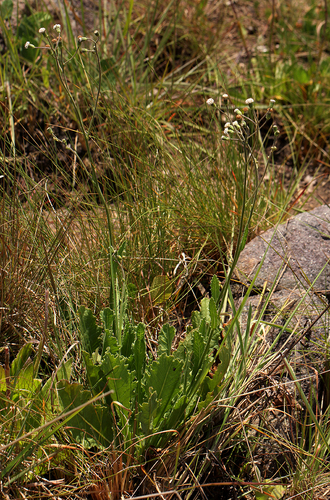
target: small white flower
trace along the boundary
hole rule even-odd
[[[39,30],[40,35],[41,34],[45,33],[46,29],[43,27],[42,26]]]
[[[276,103],[276,100],[274,99],[270,99],[270,103]]]
[[[222,95],[223,99],[227,99],[229,97],[228,94],[226,94],[226,93]]]
[[[24,46],[26,50],[27,49],[30,47],[33,48],[36,48],[31,42],[27,41]]]
[[[214,103],[214,99],[213,98],[209,98],[208,100],[207,98],[206,104],[209,105],[213,105]]]
[[[55,24],[53,27],[53,29],[59,33],[61,32],[61,25],[59,24]]]
[[[245,103],[248,105],[253,104],[254,100],[253,98],[249,98],[247,99],[246,99]]]

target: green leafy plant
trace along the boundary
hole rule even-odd
[[[101,312],[101,326],[97,325],[95,315],[88,309],[81,307],[79,311],[83,361],[85,365],[88,387],[93,396],[108,390],[113,391],[105,400],[111,420],[111,425],[107,424],[107,429],[111,427],[113,440],[120,448],[133,446],[137,441],[138,457],[147,446],[160,446],[170,439],[175,441],[181,428],[206,398],[214,398],[218,386],[225,374],[228,366],[230,347],[228,340],[221,342],[221,334],[222,328],[216,303],[220,294],[220,284],[215,276],[212,281],[212,297],[202,299],[200,311],[193,313],[192,325],[187,331],[185,339],[175,351],[172,347],[176,329],[168,324],[163,325],[159,332],[157,352],[154,356],[147,348],[145,338],[145,326],[141,323],[136,325],[126,319],[120,339],[116,336],[113,327],[113,313],[109,308]],[[217,366],[212,378],[209,376],[211,368],[217,358]]]

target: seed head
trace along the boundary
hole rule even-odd
[[[213,105],[214,103],[214,99],[213,98],[209,98],[208,100],[207,98],[206,104],[209,105]]]
[[[226,93],[222,95],[223,99],[228,99],[229,95],[228,97],[228,93],[227,95]]]
[[[42,26],[39,30],[40,35],[41,34],[45,33],[46,29],[43,27]]]
[[[252,105],[254,103],[254,99],[253,98],[250,98],[246,99],[245,103],[248,105]]]

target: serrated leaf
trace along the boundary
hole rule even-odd
[[[155,391],[148,394],[148,401],[143,403],[141,406],[141,410],[138,417],[139,419],[142,431],[146,435],[151,434],[153,430],[153,421],[159,405],[159,401],[157,400],[157,396]]]
[[[218,327],[219,323],[219,317],[217,307],[215,301],[212,296],[212,298],[209,301],[209,311],[211,323],[211,327],[212,329],[216,329]]]
[[[117,340],[113,334],[110,330],[106,329],[103,334],[103,338],[102,357],[108,348],[112,354],[116,354],[119,350],[120,348]]]
[[[201,318],[204,319],[205,319],[206,323],[209,324],[211,323],[211,319],[210,315],[209,306],[210,299],[206,297],[205,297],[201,300],[200,309]]]
[[[91,355],[100,347],[101,328],[96,325],[96,319],[91,310],[81,306],[78,311],[80,319],[79,327],[80,331],[83,348],[86,351]]]
[[[154,420],[154,427],[157,426],[163,415],[168,407],[173,401],[179,390],[179,386],[183,364],[183,363],[173,357],[164,354],[152,362],[149,375],[146,378],[145,387],[156,392],[157,399],[159,400],[159,407]]]
[[[201,321],[201,313],[198,311],[193,311],[191,315],[191,319],[193,328],[195,329],[199,329]]]
[[[109,446],[113,438],[112,426],[109,417],[109,409],[97,403],[85,406],[77,413],[72,416],[67,424],[75,440],[87,448],[100,445]],[[87,402],[91,399],[91,393],[83,389],[82,385],[76,383],[72,384],[62,379],[57,385],[57,390],[62,409],[64,413]]]
[[[112,331],[113,329],[113,325],[114,315],[113,311],[109,308],[106,308],[101,311],[100,316],[102,322],[105,330],[106,329]]]
[[[130,371],[127,361],[123,356],[117,355],[113,355],[106,351],[101,367],[107,381],[107,385],[108,389],[113,390],[113,394],[111,396],[112,400],[118,402],[129,410],[131,406],[131,403],[135,395],[136,382],[133,382],[135,375],[134,371]],[[123,426],[127,423],[127,418],[128,412],[117,408],[119,417]]]
[[[154,304],[160,304],[166,302],[170,297],[172,293],[172,283],[166,275],[161,275],[154,277],[151,287],[150,294],[152,300]]]
[[[216,275],[213,275],[211,282],[211,295],[217,305],[219,304],[220,294],[220,284],[218,278],[217,279]]]
[[[93,392],[93,395],[96,395],[105,390],[106,382],[105,375],[100,364],[94,364],[91,356],[86,351],[82,351],[82,354],[85,365],[87,376],[88,381],[90,390]]]
[[[175,334],[175,329],[174,327],[169,325],[170,324],[167,324],[163,325],[160,331],[158,339],[158,356],[160,356],[164,353],[168,355],[172,354],[171,353],[172,344]]]
[[[121,354],[127,358],[129,358],[133,353],[133,347],[135,340],[135,330],[134,326],[129,323],[127,323],[125,327],[123,336],[122,341]]]

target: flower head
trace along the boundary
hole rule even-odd
[[[229,95],[228,97],[228,93],[227,95],[226,93],[222,95],[223,99],[228,99]]]
[[[209,105],[213,105],[214,103],[214,99],[213,98],[209,98],[208,100],[207,98],[206,104]]]
[[[41,34],[45,33],[46,29],[43,27],[42,26],[39,30],[40,35]]]
[[[59,24],[55,24],[53,27],[53,29],[59,33],[61,32],[61,25]]]
[[[270,99],[269,108],[272,109],[276,101],[274,99]]]
[[[253,104],[254,103],[254,99],[253,98],[250,98],[246,99],[245,103],[248,105]]]
[[[27,49],[30,48],[28,47],[35,48],[35,47],[31,42],[27,41],[24,46],[26,50]]]

